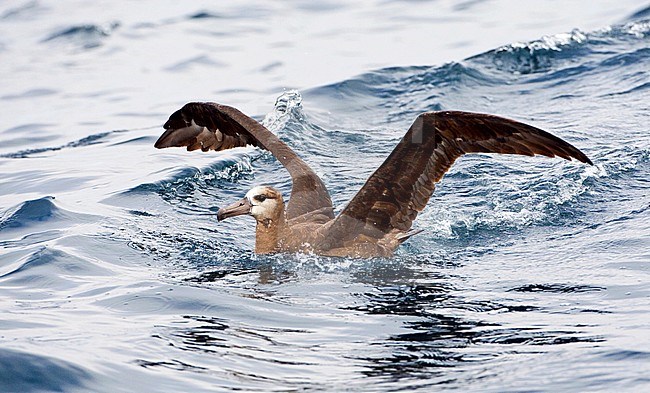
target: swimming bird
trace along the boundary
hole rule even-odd
[[[328,256],[379,257],[390,257],[401,243],[420,231],[410,229],[418,213],[424,209],[434,190],[435,185],[458,158],[467,153],[491,153],[556,156],[569,160],[573,159],[593,165],[589,158],[574,146],[547,132],[526,124],[494,115],[456,111],[439,111],[420,114],[383,164],[375,171],[342,211],[336,217],[326,185],[307,164],[285,143],[261,124],[235,108],[215,103],[187,103],[172,115],[164,125],[165,130],[155,144],[155,148],[187,147],[187,150],[218,151],[250,145],[267,150],[286,168],[292,178],[292,189],[287,205],[278,190],[270,186],[258,186],[248,191],[241,200],[219,210],[216,215],[219,221],[239,215],[250,215],[256,219],[255,253],[302,252]]]

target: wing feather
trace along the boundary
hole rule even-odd
[[[164,126],[165,131],[155,143],[155,148],[186,147],[188,151],[199,150],[206,152],[210,150],[220,151],[249,145],[268,150],[280,161],[289,172],[292,178],[292,191],[287,210],[287,217],[291,219],[310,213],[318,211],[318,215],[330,220],[334,216],[330,196],[323,182],[303,160],[287,145],[267,129],[263,125],[234,108],[214,103],[194,103],[187,104],[172,114]]]
[[[591,165],[589,158],[576,148],[563,140],[533,126],[493,115],[454,111],[424,113],[417,118],[404,137],[385,161],[370,177],[365,184],[334,221],[328,229],[328,243],[334,248],[346,246],[372,238],[377,241],[391,233],[397,238],[409,230],[418,213],[424,209],[435,188],[435,183],[441,179],[458,157],[468,153],[490,153],[513,154],[532,156],[537,154],[552,157],[558,156],[569,160],[574,159]]]

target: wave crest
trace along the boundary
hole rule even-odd
[[[538,40],[525,43],[519,42],[506,45],[489,52],[490,53],[494,64],[498,70],[515,73],[527,74],[545,71],[552,68],[555,59],[561,56],[563,51],[578,47],[586,41],[587,37],[586,33],[576,29],[569,33],[564,33],[555,35],[545,36]]]

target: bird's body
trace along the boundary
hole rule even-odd
[[[320,211],[311,212],[291,219],[287,218],[281,193],[271,186],[259,186],[250,190],[243,199],[225,208],[221,209],[218,216],[219,220],[241,214],[249,214],[257,220],[255,252],[262,254],[284,252],[295,252],[332,256],[355,256],[359,257],[390,256],[401,240],[395,236],[384,236],[376,241],[369,239],[359,238],[352,242],[341,247],[333,247],[328,234],[335,220]]]
[[[251,215],[257,220],[255,252],[259,253],[300,252],[329,256],[390,257],[400,244],[418,231],[411,230],[412,223],[428,202],[436,185],[457,158],[467,153],[502,153],[507,154],[559,156],[568,160],[572,158],[590,164],[588,157],[568,143],[540,129],[515,121],[491,115],[454,111],[430,112],[421,114],[382,165],[373,173],[365,184],[339,215],[335,217],[329,193],[323,182],[293,150],[258,122],[231,107],[212,103],[189,103],[173,114],[164,126],[166,130],[156,143],[156,147],[186,146],[188,150],[223,150],[240,146],[253,145],[270,151],[288,170],[293,184],[289,202],[286,206],[281,193],[272,187],[258,186],[249,191],[242,200],[219,210],[218,220],[238,215]]]

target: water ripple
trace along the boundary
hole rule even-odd
[[[104,40],[112,34],[120,26],[120,22],[112,22],[104,25],[88,24],[68,27],[53,33],[41,41],[44,42],[62,42],[69,43],[86,50],[101,46]]]

